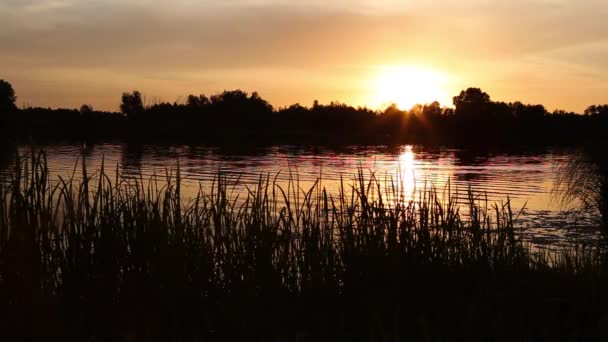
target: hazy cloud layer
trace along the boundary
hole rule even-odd
[[[518,99],[544,103],[549,106],[580,110],[592,102],[608,101],[601,92],[608,80],[608,25],[605,20],[608,13],[608,2],[596,0],[585,1],[563,0],[509,1],[471,0],[455,1],[339,0],[327,5],[327,1],[237,0],[219,2],[182,0],[167,2],[155,0],[128,1],[100,0],[83,1],[63,0],[3,0],[0,4],[1,77],[14,83],[21,99],[34,105],[75,106],[87,101],[104,108],[116,109],[120,92],[136,87],[170,101],[189,92],[206,92],[238,87],[259,91],[277,105],[332,99],[365,103],[366,83],[376,64],[422,64],[455,75],[454,90],[469,85],[478,85],[488,89],[495,98]]]

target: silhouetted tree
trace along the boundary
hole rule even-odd
[[[407,134],[407,122],[408,116],[406,112],[399,109],[397,105],[393,103],[386,108],[379,116],[381,129],[381,132],[386,135],[394,137],[395,136],[402,136]]]
[[[584,112],[585,115],[596,116],[608,117],[608,105],[590,105]]]
[[[3,112],[14,111],[16,108],[16,98],[14,90],[10,83],[4,80],[0,80],[0,111]]]
[[[556,109],[550,114],[553,116],[566,116],[579,115],[574,112],[569,112],[565,110],[561,109]]]
[[[455,106],[455,115],[459,116],[481,118],[484,112],[486,112],[491,102],[489,95],[478,88],[469,88],[464,90],[457,96],[453,98],[453,103]]]
[[[210,97],[212,103],[216,105],[230,105],[237,106],[246,104],[248,99],[248,94],[242,90],[236,89],[238,90],[225,91],[219,94],[213,95]]]
[[[513,109],[512,110],[514,118],[522,120],[532,121],[542,119],[547,113],[545,107],[541,105],[526,105],[519,102],[514,103],[509,106]]]
[[[135,90],[131,93],[123,93],[122,98],[122,102],[120,106],[120,111],[128,117],[135,117],[144,112],[144,107],[141,94],[140,92]]]
[[[186,105],[190,108],[195,108],[199,109],[208,105],[211,103],[209,99],[204,95],[200,94],[202,95],[197,96],[193,95],[189,95],[187,99],[187,103]]]
[[[306,115],[309,109],[305,107],[298,103],[295,103],[286,108],[279,110],[283,113],[289,115]]]
[[[453,102],[456,107],[461,104],[474,103],[490,103],[490,96],[479,88],[469,88],[464,90],[457,96],[453,98]]]
[[[246,92],[239,90],[233,90],[231,91],[225,91],[220,94],[214,95],[210,97],[211,106],[216,113],[226,119],[226,118],[238,116],[241,122],[247,121],[252,122],[256,121],[254,117],[258,115],[258,118],[271,114],[273,110],[272,106],[265,100],[261,98],[257,92],[255,92],[249,96]]]
[[[549,114],[542,105],[528,105],[520,102],[508,103],[491,101],[490,96],[478,88],[468,88],[453,98],[455,108],[442,108],[438,102],[417,106],[406,112],[394,105],[381,112],[336,102],[325,105],[315,100],[310,108],[297,104],[276,110],[256,92],[249,94],[241,90],[226,91],[209,97],[202,95],[189,95],[184,103],[156,102],[152,105],[144,106],[142,94],[137,91],[123,93],[120,108],[122,114],[97,111],[85,104],[79,109],[28,108],[8,115],[0,115],[0,126],[7,128],[0,135],[22,139],[32,137],[112,138],[119,137],[134,139],[206,139],[219,142],[229,136],[225,133],[236,129],[241,136],[254,139],[289,140],[348,140],[352,142],[372,142],[389,141],[393,143],[415,142],[448,143],[552,143],[577,143],[590,140],[602,140],[608,127],[608,105],[591,105],[583,115],[562,111]],[[3,108],[15,109],[15,93],[8,82],[0,81]]]
[[[93,112],[93,108],[91,105],[87,104],[83,104],[80,108],[79,111],[81,115],[85,116],[90,114]]]
[[[439,102],[435,101],[430,104],[423,105],[421,109],[421,116],[425,121],[432,122],[438,121],[441,117],[443,113],[443,111]]]

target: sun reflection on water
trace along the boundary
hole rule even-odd
[[[415,195],[416,189],[416,168],[415,157],[413,149],[411,145],[409,145],[404,148],[403,152],[399,156],[399,166],[397,178],[402,191],[403,199],[406,201],[412,200]]]

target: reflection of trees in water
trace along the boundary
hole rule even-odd
[[[605,148],[608,147],[604,144],[586,148],[566,163],[560,166],[557,177],[554,192],[562,206],[569,207],[576,205],[580,206],[584,210],[596,211],[601,217],[603,228],[608,227],[608,158],[605,154]]]
[[[93,143],[84,143],[81,149],[81,155],[85,158],[89,159],[92,155],[95,150],[95,144]]]
[[[459,149],[454,152],[455,165],[460,166],[475,166],[482,165],[488,162],[492,154],[487,151],[471,149]]]
[[[460,167],[464,170],[470,169],[470,168],[484,165],[490,162],[492,155],[490,152],[482,150],[468,149],[460,149],[455,151],[454,152],[454,166]],[[472,171],[467,171],[465,172],[458,172],[454,174],[455,180],[466,182],[474,182],[480,180],[481,173]]]
[[[127,172],[132,171],[137,171],[141,170],[142,164],[143,153],[144,149],[142,144],[132,143],[127,143],[122,145],[121,150],[121,168]]]
[[[550,151],[545,147],[519,147],[507,147],[487,149],[467,148],[453,150],[453,157],[455,166],[464,170],[501,164],[509,165],[510,164],[538,164],[543,162],[543,158],[536,160],[532,157],[544,156]],[[455,174],[455,178],[460,181],[471,182],[478,181],[487,175],[487,171],[479,172],[472,170],[469,172],[460,172]]]
[[[476,148],[463,148],[454,150],[454,155],[455,165],[460,166],[479,166],[486,165],[493,162],[498,157],[526,157],[544,155],[550,152],[546,147],[531,147],[528,146],[524,147],[504,147],[502,148],[496,147],[488,149]]]
[[[11,144],[6,144],[0,143],[0,176],[4,175],[11,166],[16,157],[17,153],[17,149],[15,145]]]

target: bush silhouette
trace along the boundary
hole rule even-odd
[[[122,102],[120,106],[120,109],[122,113],[131,118],[137,117],[139,115],[144,112],[144,107],[142,99],[142,96],[140,92],[135,90],[131,93],[123,93],[122,98]]]
[[[10,83],[4,80],[0,80],[0,112],[8,112],[16,110],[16,104],[15,106],[16,100],[15,91]]]

